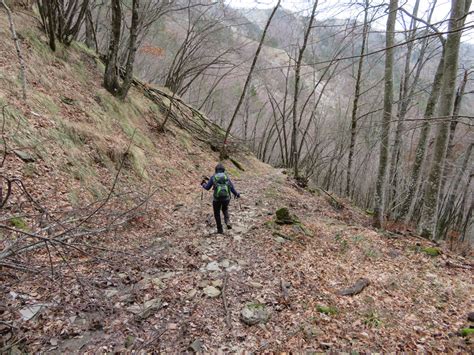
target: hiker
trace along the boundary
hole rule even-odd
[[[225,172],[224,166],[220,163],[215,167],[215,173],[209,180],[203,179],[201,185],[204,189],[209,190],[213,187],[213,207],[217,228],[217,233],[223,234],[223,229],[220,212],[222,210],[224,217],[224,221],[228,229],[232,228],[229,217],[228,208],[231,197],[231,192],[236,198],[240,198],[240,194],[235,189],[231,181]]]

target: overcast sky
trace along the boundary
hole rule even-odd
[[[326,18],[338,18],[342,19],[356,16],[361,11],[361,7],[353,6],[348,6],[356,0],[319,0],[317,18],[322,20]],[[250,12],[252,8],[272,8],[278,2],[275,0],[226,0],[227,3],[234,7],[245,8],[249,9]],[[451,0],[437,0],[436,4],[436,8],[432,19],[432,23],[445,21],[449,16],[451,5]],[[305,12],[312,6],[312,0],[282,0],[282,5],[284,8],[292,11]],[[419,17],[426,18],[427,12],[434,0],[420,0]],[[474,29],[470,28],[463,36],[463,40],[474,44]],[[407,11],[411,11],[415,0],[405,0],[400,2]],[[474,16],[470,15],[465,23],[472,27],[474,24]],[[383,28],[386,20],[382,18],[377,22],[377,27]],[[380,0],[376,2],[384,2]]]

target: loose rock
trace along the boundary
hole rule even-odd
[[[224,268],[228,268],[230,265],[230,261],[228,259],[226,259],[224,260],[219,264]]]
[[[470,312],[468,315],[468,320],[472,322],[474,322],[474,312]]]
[[[137,315],[142,319],[145,319],[152,315],[155,312],[161,308],[162,304],[161,299],[157,298],[144,302],[141,312]]]
[[[207,296],[212,298],[217,297],[221,294],[221,291],[215,287],[213,286],[208,286],[204,288],[203,291]]]
[[[27,152],[20,150],[13,150],[13,153],[17,156],[23,161],[27,163],[34,162],[35,162],[36,159],[30,154]]]
[[[215,280],[211,282],[212,286],[216,287],[217,288],[222,288],[223,284],[223,280]]]
[[[203,342],[199,339],[197,339],[193,341],[194,342],[190,344],[189,349],[190,350],[194,352],[194,353],[198,353],[203,352]]]
[[[270,314],[265,305],[260,303],[247,303],[241,311],[241,318],[242,322],[248,325],[264,324],[269,320]]]
[[[221,269],[217,261],[213,261],[209,263],[208,263],[206,267],[206,270],[209,271],[220,271]]]

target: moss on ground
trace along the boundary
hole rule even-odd
[[[464,328],[460,330],[460,335],[463,337],[469,337],[474,335],[474,328]]]
[[[377,312],[373,310],[368,312],[364,315],[364,318],[363,323],[369,327],[378,327],[382,325],[382,321],[379,316]]]
[[[439,248],[433,247],[424,247],[426,248],[422,248],[421,251],[430,256],[433,257],[439,256],[441,254],[441,250]]]
[[[316,308],[318,312],[328,315],[335,315],[339,313],[339,311],[335,307],[320,305],[319,304]]]
[[[9,223],[14,227],[21,230],[28,230],[28,226],[24,219],[20,217],[14,217],[9,219]]]
[[[95,58],[97,55],[94,50],[90,48],[84,43],[76,41],[73,41],[70,46],[72,48],[80,52],[83,52],[88,55]]]

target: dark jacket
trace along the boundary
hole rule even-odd
[[[214,189],[215,189],[214,180],[214,176],[216,175],[213,175],[208,181],[207,183],[203,184],[202,185],[203,188],[210,191],[211,187]],[[235,189],[233,184],[229,177],[228,178],[228,182],[231,192],[235,197],[239,197],[240,195]],[[229,198],[230,200],[230,197]]]

